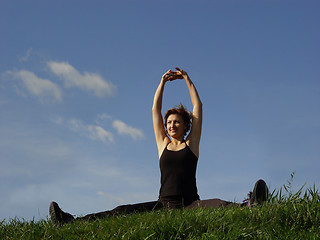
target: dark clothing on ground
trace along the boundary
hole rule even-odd
[[[126,214],[150,211],[164,209],[180,209],[184,207],[186,209],[193,209],[201,207],[204,208],[213,208],[227,206],[231,204],[238,205],[238,204],[226,201],[219,199],[197,200],[186,206],[183,205],[181,201],[173,201],[171,198],[170,201],[157,201],[147,202],[135,204],[122,205],[115,208],[113,210],[89,214],[83,217],[77,218],[79,220],[93,220],[116,215],[122,214]]]

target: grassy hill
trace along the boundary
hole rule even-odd
[[[320,239],[320,197],[318,191],[314,189],[308,189],[303,196],[300,191],[294,195],[290,193],[286,197],[282,195],[281,191],[274,192],[269,202],[262,206],[249,207],[232,207],[213,209],[179,210],[166,210],[109,217],[105,219],[88,222],[77,221],[61,226],[55,226],[50,220],[46,220],[26,222],[18,219],[12,219],[8,222],[2,222],[0,226],[0,239],[140,239],[243,239]]]

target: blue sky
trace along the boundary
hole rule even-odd
[[[160,176],[151,116],[153,95],[163,73],[177,66],[187,71],[197,87],[204,106],[204,119],[197,178],[199,194],[202,199],[217,198],[241,202],[259,177],[265,179],[271,189],[278,189],[290,179],[290,174],[296,170],[293,187],[319,185],[320,155],[320,56],[319,52],[320,32],[319,1],[251,1],[81,1],[32,1],[0,0],[0,163],[0,219],[18,217],[28,220],[46,218],[50,201],[56,200],[63,209],[77,215],[106,210],[121,204],[157,200]],[[184,81],[174,81],[165,87],[163,110],[183,102],[191,111],[191,103]]]

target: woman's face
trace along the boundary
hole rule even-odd
[[[169,133],[169,136],[177,138],[182,136],[183,138],[186,128],[186,126],[182,118],[179,114],[172,114],[168,116],[166,124],[168,135]]]

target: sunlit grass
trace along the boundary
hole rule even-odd
[[[297,192],[293,193],[289,183],[279,190],[274,190],[271,195],[268,202],[262,206],[256,206],[251,208],[245,207],[229,207],[213,209],[179,210],[165,210],[109,217],[105,219],[87,222],[83,221],[77,221],[67,224],[59,226],[54,225],[50,220],[30,221],[29,222],[17,219],[12,219],[7,222],[3,221],[0,224],[0,239],[140,239],[236,239],[320,239],[320,197],[319,192],[315,187],[309,188],[303,192],[301,187]]]

